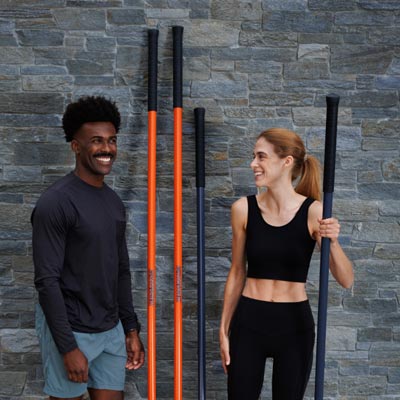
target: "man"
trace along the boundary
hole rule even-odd
[[[42,354],[45,382],[44,392],[52,398],[81,399],[87,389],[92,400],[122,400],[125,378],[125,368],[136,370],[144,364],[144,350],[139,334],[140,326],[132,304],[131,279],[125,235],[126,220],[123,203],[117,195],[104,181],[105,175],[109,174],[117,154],[117,135],[120,125],[120,114],[114,103],[102,97],[86,97],[68,105],[63,118],[63,127],[66,139],[75,155],[75,170],[56,182],[42,194],[32,214],[33,238],[33,255],[35,270],[35,283],[39,296],[36,324]]]

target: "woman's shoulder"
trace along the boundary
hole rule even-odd
[[[248,204],[247,197],[241,197],[233,203],[231,209],[232,223],[237,223],[244,226],[245,227],[247,223],[248,209]]]
[[[246,196],[238,199],[233,203],[231,208],[232,210],[232,212],[247,212],[248,206],[248,200]]]
[[[309,207],[309,214],[313,215],[311,216],[317,216],[315,217],[320,218],[322,215],[322,203],[318,200],[310,199],[312,200]]]

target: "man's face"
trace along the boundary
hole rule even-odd
[[[95,184],[103,181],[105,175],[111,172],[112,166],[117,154],[117,138],[115,128],[113,124],[109,122],[92,122],[83,124],[75,136],[71,143],[72,148],[76,155],[76,172],[79,177],[90,184]]]

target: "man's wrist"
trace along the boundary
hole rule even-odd
[[[139,334],[141,329],[141,326],[139,322],[138,322],[136,326],[134,328],[130,328],[125,331],[125,335],[133,334],[135,333]]]

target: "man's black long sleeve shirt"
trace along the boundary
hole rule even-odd
[[[35,270],[35,285],[39,294],[39,301],[59,351],[63,354],[77,347],[72,331],[92,333],[100,332],[112,329],[121,319],[125,332],[138,328],[138,321],[132,303],[130,267],[125,237],[126,222],[124,205],[115,192],[105,184],[100,188],[89,185],[71,173],[52,185],[40,198],[32,214],[33,238],[33,254]]]

